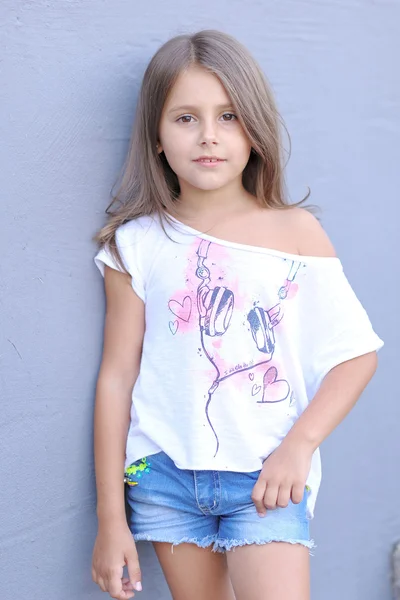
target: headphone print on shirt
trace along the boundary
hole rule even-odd
[[[205,338],[215,338],[222,337],[228,331],[232,318],[235,301],[234,292],[225,286],[210,287],[211,281],[211,272],[205,263],[211,245],[210,241],[202,239],[197,250],[197,262],[196,277],[201,280],[197,290],[197,305],[199,316],[199,323],[202,349],[205,355],[216,370],[216,376],[208,392],[208,397],[205,409],[207,420],[214,434],[216,441],[215,458],[219,448],[219,439],[209,417],[209,408],[213,395],[221,382],[239,372],[251,370],[255,367],[271,361],[275,348],[275,341],[274,328],[279,324],[283,317],[283,307],[282,302],[287,298],[290,287],[302,263],[292,261],[289,273],[284,285],[278,290],[278,303],[268,310],[258,307],[254,307],[247,313],[247,319],[256,349],[261,353],[260,359],[222,373],[213,358],[206,349]],[[280,402],[286,400],[290,393],[290,386],[287,381],[278,379],[278,371],[273,365],[264,374],[262,387],[254,383],[252,389],[252,396],[256,395],[262,391],[262,399],[257,402],[262,404]],[[171,312],[185,321],[189,320],[191,312],[191,296],[185,296],[183,303],[179,303],[175,300],[170,300],[169,305]],[[170,322],[170,331],[174,336],[178,328],[178,321]],[[177,314],[173,307],[173,303],[179,304],[186,314]],[[249,373],[250,382],[254,380],[254,373]],[[275,392],[279,389],[278,397]]]

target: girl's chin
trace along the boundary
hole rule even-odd
[[[194,188],[199,190],[208,191],[212,191],[220,189],[227,186],[233,182],[231,180],[227,180],[217,176],[217,174],[213,177],[211,172],[208,177],[194,178],[189,180],[187,179],[182,179],[178,177],[179,181],[182,181],[181,188]]]

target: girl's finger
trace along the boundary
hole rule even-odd
[[[294,504],[298,504],[302,501],[304,493],[304,489],[305,489],[303,484],[296,484],[292,486],[291,497],[292,501]]]
[[[134,597],[134,592],[130,591],[132,590],[124,591],[123,589],[115,598],[115,600],[128,600]]]
[[[107,591],[105,583],[103,578],[102,577],[98,577],[97,579],[97,583],[100,588],[103,592],[105,592]]]
[[[259,478],[254,487],[251,496],[252,500],[255,505],[257,512],[260,516],[264,516],[266,512],[263,500],[265,492],[266,487],[266,483],[264,479]]]
[[[123,579],[122,586],[124,591],[133,591],[133,587],[132,583],[129,580],[125,581]]]
[[[107,590],[112,598],[114,598],[118,600],[122,600],[123,596],[122,587],[122,576],[121,578],[122,573],[118,576],[114,571],[106,583],[107,587]]]
[[[281,485],[278,491],[277,500],[277,505],[278,507],[283,508],[287,507],[289,503],[291,495],[291,486],[287,486]]]
[[[264,505],[267,509],[272,510],[276,508],[277,503],[277,499],[279,488],[277,485],[270,483],[269,485],[268,483],[264,496],[263,501]]]
[[[121,590],[118,594],[114,595],[109,594],[113,600],[129,600],[134,597],[134,593],[130,591],[126,592]]]
[[[142,591],[141,576],[141,572],[139,563],[138,558],[136,553],[132,553],[132,554],[126,557],[126,562],[128,571],[129,579],[132,585],[134,590],[138,591]]]

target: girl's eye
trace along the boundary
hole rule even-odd
[[[190,121],[185,119],[192,119],[192,116],[190,115],[184,115],[176,120],[179,122],[180,120],[183,123],[189,123]]]
[[[225,113],[221,116],[225,122],[231,122],[238,119],[237,118],[233,113]],[[191,115],[184,115],[177,119],[178,122],[186,123],[190,123],[193,118]],[[224,118],[227,117],[229,118]]]
[[[224,120],[228,122],[233,121],[238,118],[232,113],[225,113],[225,114],[221,116],[226,117],[231,117],[229,118]]]

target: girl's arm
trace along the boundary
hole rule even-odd
[[[131,288],[131,277],[105,266],[106,314],[105,318],[103,355],[96,390],[94,426],[94,443],[97,498],[97,513],[99,519],[125,520],[124,485],[123,481],[126,441],[130,421],[131,399],[132,388],[138,376],[144,331],[144,305]]]
[[[378,361],[376,352],[374,351],[340,364],[335,367],[326,375],[312,401],[293,426],[285,438],[287,445],[294,444],[307,447],[309,452],[313,453],[333,430],[337,427],[354,406],[358,399],[376,371]]]
[[[307,408],[300,416],[277,449],[265,460],[260,476],[253,490],[252,498],[260,516],[264,516],[267,509],[287,506],[290,499],[295,503],[301,502],[310,468],[312,456],[315,450],[346,416],[353,407],[374,374],[377,367],[377,355],[374,351],[344,362],[331,369],[323,380],[317,392]],[[327,235],[318,222],[311,214],[301,209],[294,209],[291,214],[293,230],[297,234],[299,255],[336,256],[334,248]]]
[[[106,314],[105,318],[103,356],[97,382],[94,421],[94,445],[97,500],[97,510],[99,529],[93,556],[93,577],[103,590],[112,593],[119,593],[118,586],[121,587],[121,598],[129,598],[133,595],[124,584],[127,595],[123,595],[121,580],[124,562],[127,562],[130,579],[132,584],[140,582],[140,574],[134,542],[126,521],[124,491],[124,469],[126,442],[130,420],[131,398],[132,389],[139,372],[144,330],[144,305],[132,289],[130,276],[106,266],[104,275],[106,299]]]
[[[333,368],[325,377],[318,391],[309,405],[292,427],[280,445],[265,461],[262,471],[253,491],[252,498],[260,516],[264,516],[267,509],[287,506],[290,499],[295,503],[301,502],[310,468],[313,453],[318,447],[346,416],[353,407],[375,372],[377,364],[377,355],[375,351],[340,364]]]

